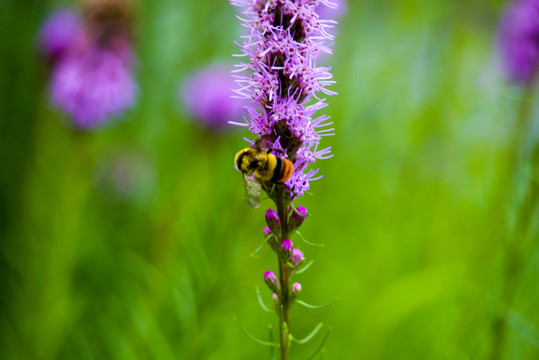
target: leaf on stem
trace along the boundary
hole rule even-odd
[[[306,240],[303,236],[299,231],[296,231],[296,232],[301,239],[303,241],[307,244],[312,246],[321,247],[325,247],[325,244],[312,243],[312,242]]]
[[[233,319],[244,333],[249,338],[257,343],[265,346],[278,347],[279,345],[272,342],[264,341],[257,338],[248,332],[239,322],[235,316]]]
[[[323,326],[323,323],[318,323],[316,327],[304,338],[302,339],[296,339],[294,336],[290,335],[290,339],[295,342],[299,344],[304,344],[311,340],[320,330]]]
[[[273,331],[271,323],[268,327],[269,331],[269,339],[272,344],[273,342]],[[276,354],[275,349],[272,345],[270,348],[271,359],[274,360],[276,360]]]
[[[262,299],[258,286],[257,286],[255,290],[259,304],[263,310],[267,312],[271,312],[271,311],[265,304]]]
[[[266,237],[264,241],[262,242],[258,248],[253,251],[250,255],[252,257],[260,257],[254,255],[259,252],[263,247],[267,241],[268,241],[271,236],[271,235],[267,237]]]
[[[295,302],[307,308],[312,309],[319,309],[327,307],[341,300],[338,297],[337,299],[329,303],[321,305],[312,305],[304,302],[300,300],[296,300]]]
[[[331,327],[329,327],[327,332],[326,333],[325,337],[323,338],[322,342],[318,348],[312,356],[307,359],[307,360],[311,360],[315,358],[322,350],[324,345],[328,338],[329,334],[331,330]]]
[[[312,260],[303,267],[295,272],[295,274],[300,274],[306,271],[314,262],[314,260]]]

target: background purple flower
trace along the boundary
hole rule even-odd
[[[86,129],[96,126],[119,114],[134,103],[137,89],[132,72],[134,57],[131,48],[131,25],[132,21],[131,4],[129,0],[88,0],[83,2],[83,21],[71,12],[61,12],[54,16],[45,24],[41,36],[41,43],[45,53],[55,57],[50,79],[51,102],[71,117],[75,127]]]
[[[518,0],[510,4],[503,15],[500,24],[500,33],[499,38],[500,42],[501,54],[504,61],[505,69],[508,77],[512,80],[519,83],[528,84],[532,82],[536,75],[539,62],[539,0]]]
[[[63,9],[55,12],[46,19],[40,30],[39,41],[40,50],[47,59],[53,63],[61,57],[72,42],[75,34],[79,32],[81,27],[79,16],[73,10],[67,9]]]
[[[137,89],[130,67],[133,60],[127,43],[114,48],[101,48],[89,41],[83,32],[77,36],[77,47],[72,49],[58,61],[51,75],[51,96],[53,103],[59,107],[66,113],[71,116],[76,126],[82,128],[91,128],[104,122],[111,117],[116,116],[134,103]]]
[[[182,87],[180,96],[186,108],[190,115],[198,120],[200,124],[212,130],[221,130],[229,126],[228,121],[238,121],[241,117],[245,102],[231,97],[233,93],[231,89],[234,85],[234,81],[231,77],[230,73],[231,69],[224,65],[212,65],[199,71],[186,80]]]

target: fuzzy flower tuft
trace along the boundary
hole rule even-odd
[[[539,0],[514,0],[508,7],[503,15],[500,23],[499,36],[501,54],[504,61],[505,69],[508,76],[514,82],[526,85],[532,83],[537,73],[539,65]]]
[[[333,37],[329,32],[337,22],[321,18],[318,13],[321,7],[336,8],[336,5],[327,0],[231,0],[232,4],[243,8],[241,19],[248,35],[241,37],[245,40],[239,46],[242,54],[237,56],[247,59],[236,67],[235,76],[238,87],[235,91],[237,97],[251,101],[251,106],[245,108],[247,115],[242,122],[233,124],[247,127],[257,138],[263,150],[274,152],[278,155],[287,158],[294,163],[294,172],[291,178],[285,182],[286,191],[292,199],[302,196],[310,187],[310,182],[322,178],[315,176],[319,170],[311,168],[315,161],[331,157],[330,148],[318,150],[322,137],[333,134],[329,116],[316,114],[327,105],[323,96],[336,94],[328,88],[334,83],[329,67],[317,66],[317,58],[323,54],[330,54]],[[248,74],[238,75],[244,72]]]

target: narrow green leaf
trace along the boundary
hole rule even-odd
[[[265,240],[261,243],[259,247],[253,251],[250,255],[252,257],[260,257],[254,255],[259,252],[263,247],[269,239],[271,235],[269,235],[269,236],[265,238]]]
[[[310,242],[305,239],[299,231],[296,231],[296,232],[305,243],[312,246],[323,247],[325,247],[325,244],[319,244]]]
[[[301,339],[297,339],[290,335],[291,340],[299,344],[304,344],[311,340],[319,331],[323,326],[323,323],[319,323],[305,338]]]
[[[327,307],[341,300],[338,297],[337,299],[329,303],[321,305],[312,305],[304,302],[300,300],[296,300],[295,302],[307,308],[312,309],[319,309]]]
[[[234,317],[233,320],[237,323],[240,328],[244,333],[249,338],[257,343],[265,346],[278,347],[279,345],[272,342],[264,341],[257,338],[251,334],[241,325],[237,319],[237,318]]]
[[[329,336],[330,330],[331,332],[331,327],[329,327],[327,332],[326,333],[325,337],[323,338],[322,342],[318,348],[312,356],[307,359],[307,360],[311,360],[315,358],[318,353],[322,351],[323,347]]]
[[[303,267],[295,272],[297,274],[301,274],[307,270],[314,262],[314,260],[312,260]]]
[[[273,342],[273,331],[271,323],[268,327],[269,331],[269,339],[272,344]],[[271,357],[272,360],[277,360],[276,358],[276,354],[274,346],[270,347],[270,351]]]
[[[258,286],[257,286],[255,290],[257,297],[259,303],[262,309],[267,312],[271,312],[271,311],[265,304],[262,299]]]

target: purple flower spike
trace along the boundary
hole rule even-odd
[[[265,238],[268,238],[272,233],[271,229],[267,226],[265,226],[263,232],[264,230],[264,234]]]
[[[292,229],[296,229],[303,224],[304,221],[307,216],[307,212],[308,213],[306,208],[302,206],[298,206],[296,210],[297,211],[292,211],[292,213],[290,217],[290,228]]]
[[[327,0],[231,0],[232,4],[242,8],[244,25],[248,31],[245,42],[239,45],[245,62],[235,66],[237,72],[248,72],[243,75],[236,75],[236,82],[239,88],[235,90],[237,97],[249,100],[252,105],[246,108],[247,115],[244,122],[234,122],[234,124],[247,127],[257,137],[264,149],[272,150],[278,155],[289,159],[294,165],[294,170],[290,179],[285,182],[285,190],[291,199],[301,196],[310,188],[310,182],[322,178],[316,175],[318,171],[309,167],[317,160],[332,157],[330,148],[318,149],[323,136],[333,135],[332,123],[327,115],[315,115],[318,111],[326,107],[324,96],[336,94],[328,88],[334,83],[329,67],[317,66],[317,58],[323,54],[331,54],[330,44],[334,41],[329,31],[336,25],[335,21],[321,18],[317,12],[321,6],[335,8],[335,4]]]
[[[280,220],[278,214],[272,209],[268,209],[265,215],[266,220],[267,224],[271,230],[275,233],[279,233],[280,231]]]
[[[508,78],[512,81],[526,85],[531,83],[535,78],[539,64],[539,0],[516,0],[507,8],[500,22],[499,37],[501,54],[504,61],[505,68]]]
[[[229,126],[229,121],[238,121],[241,117],[245,102],[235,98],[231,98],[234,94],[231,89],[234,85],[234,81],[230,75],[230,69],[225,66],[215,65],[206,68],[196,73],[185,82],[182,88],[181,97],[190,115],[198,120],[199,124],[211,130],[222,130]]]
[[[292,252],[290,259],[291,260],[289,260],[292,266],[295,267],[299,266],[302,261],[304,260],[304,254],[298,249],[293,249]]]
[[[63,9],[55,12],[46,19],[40,30],[39,39],[39,43],[40,49],[44,56],[52,63],[56,62],[63,55],[74,39],[74,35],[80,31],[81,27],[80,20],[73,10]]]
[[[280,292],[280,286],[279,281],[275,274],[271,271],[266,271],[264,274],[264,279],[269,288],[275,293],[279,294]]]

